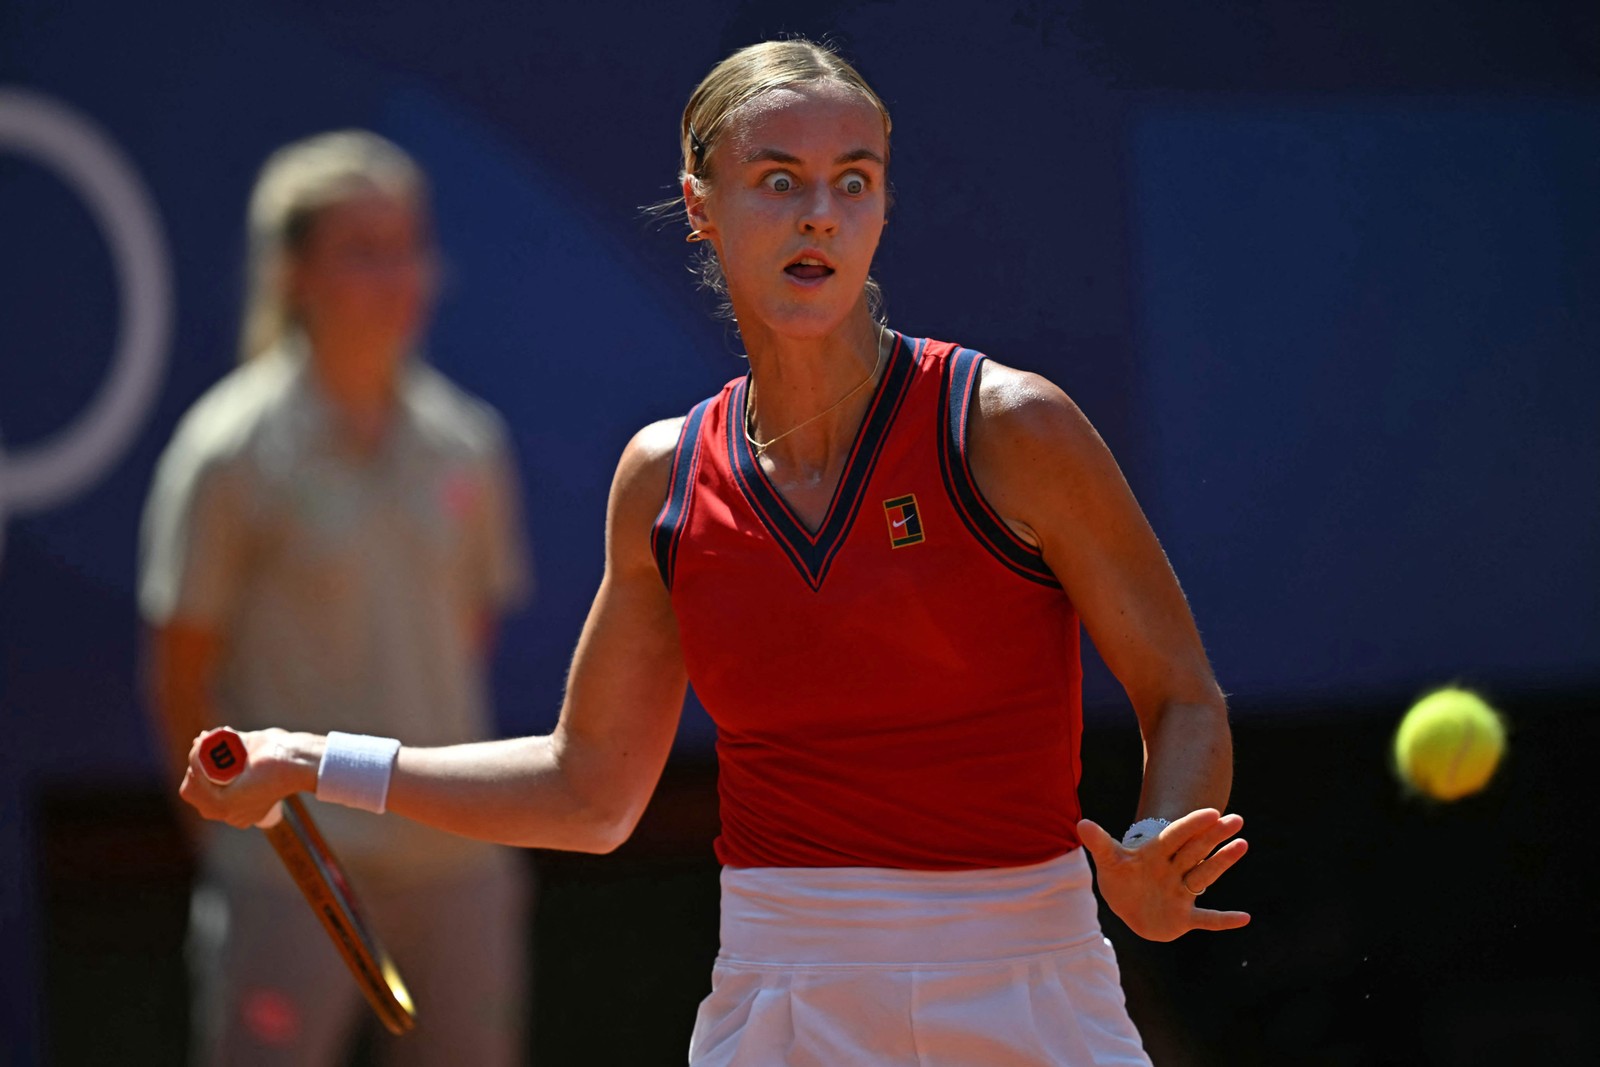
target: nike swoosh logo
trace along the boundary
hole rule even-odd
[[[892,521],[892,526],[897,528],[905,525],[908,520],[908,517],[897,521]]]

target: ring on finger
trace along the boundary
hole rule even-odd
[[[1185,876],[1180,876],[1180,884],[1185,891],[1196,897],[1202,895],[1205,891],[1204,887],[1198,890],[1192,888],[1187,881]]]

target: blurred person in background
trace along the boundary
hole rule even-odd
[[[487,665],[497,617],[527,597],[529,571],[506,432],[497,414],[418,358],[437,275],[424,174],[400,148],[373,133],[342,130],[287,145],[264,164],[250,201],[248,285],[240,364],[187,412],[159,464],[143,517],[139,605],[151,632],[149,670],[154,718],[174,775],[182,775],[195,733],[221,723],[244,729],[278,724],[394,735],[411,744],[442,746],[494,734]],[[417,1000],[423,1024],[402,1039],[377,1035],[387,1063],[492,1065],[524,1062],[529,869],[514,853],[404,821],[320,804],[315,813]],[[367,1014],[360,992],[262,834],[212,827],[200,832],[200,874],[190,920],[193,1063],[332,1064],[342,1060]]]

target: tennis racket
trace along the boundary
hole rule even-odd
[[[339,864],[297,794],[285,798],[258,824],[325,928],[379,1020],[391,1033],[402,1034],[414,1027],[415,1006],[396,967],[362,917],[355,895]],[[208,780],[223,787],[246,769],[248,755],[241,739],[232,729],[220,728],[207,733],[200,742],[200,759]]]

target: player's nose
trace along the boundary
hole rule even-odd
[[[831,187],[818,182],[804,197],[799,222],[801,232],[809,234],[833,234],[837,229],[839,221],[838,207]]]

